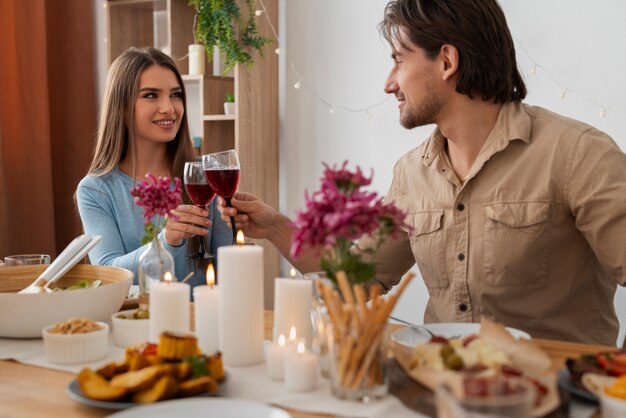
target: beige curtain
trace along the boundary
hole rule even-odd
[[[74,209],[73,196],[76,185],[87,169],[92,151],[96,120],[93,2],[81,0],[1,0],[0,5],[0,44],[5,46],[0,59],[0,258],[10,254],[31,252],[52,254],[53,258],[81,229]]]

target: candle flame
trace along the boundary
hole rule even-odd
[[[278,343],[280,347],[285,346],[286,342],[285,336],[284,334],[280,334],[279,338],[278,339]]]
[[[212,263],[209,263],[207,270],[206,277],[207,285],[211,287],[212,288],[215,284],[215,273],[214,268]]]
[[[236,239],[236,244],[239,245],[243,245],[245,242],[244,235],[242,230],[240,230],[237,232]]]
[[[297,347],[297,351],[300,355],[301,354],[305,352],[305,346],[303,342],[300,342]]]
[[[164,281],[167,283],[171,283],[173,279],[171,272],[170,273],[169,271],[164,274]]]
[[[295,278],[296,276],[296,272],[295,268],[292,267],[290,270],[290,272],[291,278]]]
[[[289,338],[290,341],[294,341],[296,338],[296,330],[295,326],[290,327]]]

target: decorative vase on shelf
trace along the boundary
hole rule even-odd
[[[224,111],[225,115],[235,115],[235,98],[233,94],[228,93],[225,97],[224,107]]]
[[[170,272],[175,278],[174,261],[172,256],[165,248],[157,236],[150,243],[147,249],[140,255],[138,266],[139,302],[141,309],[147,309],[148,307],[150,288],[153,283],[162,281],[166,272]]]

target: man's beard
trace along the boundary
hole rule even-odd
[[[441,100],[432,87],[432,83],[427,83],[425,90],[427,95],[421,102],[412,106],[405,102],[405,106],[400,116],[400,122],[403,127],[407,129],[412,129],[416,127],[427,125],[435,122],[435,119],[441,108]]]

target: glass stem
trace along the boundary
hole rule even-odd
[[[231,216],[230,219],[233,236],[233,244],[237,243],[236,242],[236,236],[237,232],[235,222],[234,217]],[[226,197],[228,198],[225,198],[227,207],[232,207],[231,201],[231,197]]]

